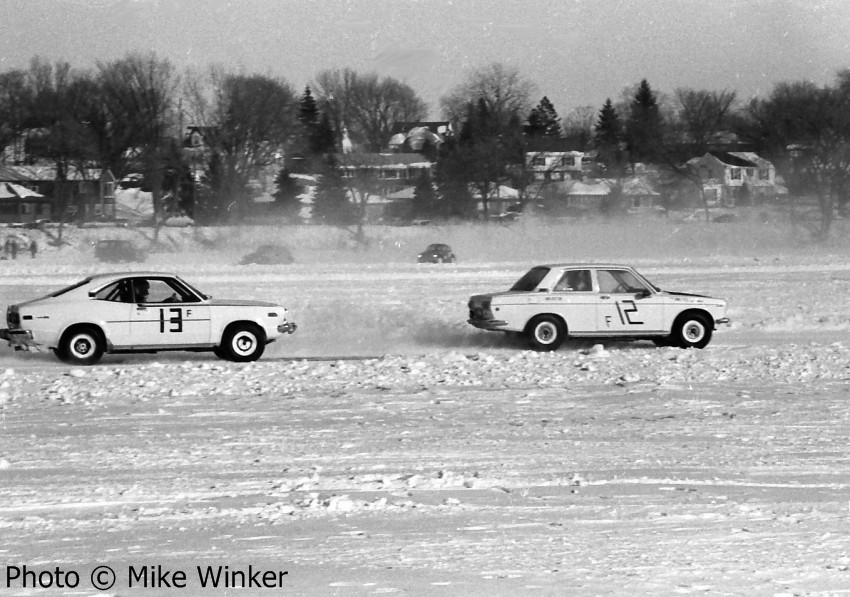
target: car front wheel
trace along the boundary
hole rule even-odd
[[[100,333],[96,328],[89,326],[78,326],[67,331],[60,341],[56,351],[57,356],[64,362],[80,365],[92,365],[99,361],[105,350],[105,343]]]
[[[678,317],[674,325],[672,337],[677,345],[683,348],[696,348],[701,349],[708,345],[711,339],[713,330],[712,327],[705,316],[695,313],[691,314],[687,313]]]
[[[253,324],[235,324],[226,329],[222,337],[221,345],[214,351],[217,356],[236,362],[248,362],[255,361],[261,357],[265,349],[265,335],[261,328]]]
[[[538,350],[549,351],[554,351],[560,346],[566,335],[566,331],[562,322],[554,316],[544,315],[536,318],[531,321],[527,329],[527,333],[533,347]]]

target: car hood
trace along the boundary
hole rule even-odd
[[[526,297],[535,294],[534,292],[520,291],[500,291],[497,292],[475,295],[470,298],[471,301],[475,301],[490,300],[498,298]]]
[[[215,306],[246,306],[267,307],[282,308],[281,306],[273,303],[261,301],[251,300],[221,299],[210,299],[208,304]]]

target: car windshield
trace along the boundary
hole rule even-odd
[[[549,273],[550,269],[546,267],[534,267],[524,275],[511,287],[510,291],[534,291],[540,283],[546,276]]]
[[[211,296],[201,292],[195,287],[190,284],[181,278],[177,278],[180,282],[200,297],[205,300],[211,299]]]

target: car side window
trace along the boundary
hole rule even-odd
[[[645,285],[638,280],[632,273],[626,270],[598,270],[597,275],[600,292],[607,293],[639,293],[648,291]]]
[[[565,273],[561,279],[556,285],[554,291],[580,292],[587,292],[592,291],[591,276],[589,270],[570,270]]]
[[[148,279],[150,285],[145,303],[174,303],[197,302],[198,299],[175,283],[170,280],[158,279]]]
[[[127,280],[120,280],[120,281],[110,284],[99,291],[94,298],[97,300],[101,300],[113,302],[132,302],[132,297]]]

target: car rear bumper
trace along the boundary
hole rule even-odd
[[[24,330],[0,329],[0,339],[5,340],[16,350],[30,350],[39,348],[38,344],[36,344],[30,331]]]
[[[468,323],[474,327],[486,330],[501,331],[507,331],[503,329],[508,325],[508,322],[502,320],[488,319],[469,319]]]
[[[277,327],[277,331],[281,333],[290,334],[294,333],[297,329],[297,325],[291,322],[287,322],[278,326]]]

